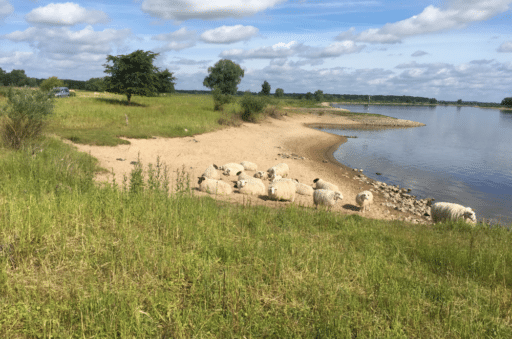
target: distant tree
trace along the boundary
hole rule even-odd
[[[85,82],[84,89],[88,91],[100,92],[104,92],[106,90],[106,86],[104,78],[91,78]]]
[[[158,80],[157,89],[158,93],[172,93],[176,90],[175,89],[174,87],[176,78],[174,77],[172,72],[171,72],[167,69],[165,69],[165,70],[157,72]]]
[[[512,107],[512,97],[507,97],[502,100],[501,105],[508,107]]]
[[[20,87],[25,85],[28,79],[27,75],[26,75],[24,70],[13,70],[9,73],[4,74],[4,85],[9,86],[16,86]]]
[[[312,100],[313,98],[313,94],[311,92],[307,92],[305,96],[305,99],[308,100]]]
[[[55,76],[51,77],[50,77],[42,82],[39,87],[42,91],[47,92],[51,90],[56,87],[62,87],[65,85],[64,84],[63,80],[59,79]]]
[[[323,92],[322,90],[316,90],[314,94],[316,101],[323,101],[324,97]]]
[[[6,72],[1,68],[0,69],[0,86],[3,86],[4,84],[4,80]]]
[[[435,98],[431,98],[430,100],[429,98],[429,103],[432,104],[437,104],[437,100]]]
[[[37,82],[38,81],[34,78],[28,78],[27,83],[28,86],[31,87],[38,87]]]
[[[283,97],[284,95],[284,90],[280,88],[277,88],[275,91],[275,96],[278,97]]]
[[[132,95],[153,96],[158,90],[157,86],[158,82],[158,69],[153,64],[153,59],[160,54],[147,51],[138,50],[130,54],[114,56],[110,55],[107,56],[107,64],[102,65],[106,68],[104,72],[111,75],[105,77],[106,92],[122,94],[127,96],[128,103],[130,103]],[[108,62],[114,63],[110,66]]]
[[[462,104],[462,99],[458,99],[457,102],[457,104]]]
[[[244,75],[244,70],[237,64],[230,60],[226,59],[220,59],[213,67],[209,67],[208,70],[209,75],[205,78],[202,85],[213,90],[213,89],[217,87],[221,90],[222,94],[228,94],[232,95],[236,94],[237,90],[237,86],[241,81],[241,79]]]
[[[269,95],[270,93],[271,87],[269,83],[265,80],[263,84],[262,83],[262,87],[261,94],[264,95]]]

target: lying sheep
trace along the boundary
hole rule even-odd
[[[237,181],[235,187],[238,188],[240,193],[245,194],[264,195],[265,193],[265,186],[261,180],[253,178],[255,180],[241,180]]]
[[[339,192],[339,187],[334,184],[330,183],[318,178],[317,178],[312,182],[316,184],[316,189],[324,189],[328,190],[335,191]]]
[[[240,163],[244,168],[244,170],[249,171],[257,171],[257,164],[248,161],[244,161]]]
[[[298,182],[298,180],[295,180],[296,189],[296,193],[298,194],[312,196],[314,192],[314,190],[311,186]]]
[[[293,202],[295,199],[295,194],[296,188],[294,182],[290,180],[285,181],[272,182],[269,186],[268,191],[268,195],[270,199],[275,200],[287,200]]]
[[[360,207],[360,211],[364,212],[363,213],[367,210],[369,211],[371,206],[373,202],[373,196],[372,192],[368,191],[364,191],[357,194],[356,198],[356,202]]]
[[[246,180],[255,179],[255,178],[245,173],[246,172],[239,171],[236,175],[238,176],[238,180]]]
[[[228,195],[232,193],[232,189],[230,185],[227,183],[220,180],[218,180],[207,178],[203,176],[201,176],[198,181],[199,187],[200,190],[211,194]]]
[[[220,169],[224,171],[223,174],[229,176],[234,175],[239,172],[241,171],[243,172],[244,171],[244,167],[242,165],[234,163],[229,163],[220,167]]]
[[[339,200],[343,199],[341,192],[324,189],[318,189],[314,191],[313,196],[314,204],[315,204],[317,209],[318,209],[318,205],[327,206],[328,211],[329,210],[336,204],[337,200]]]
[[[213,164],[209,166],[202,175],[203,176],[207,178],[215,179],[216,180],[220,179],[220,173],[218,170],[218,169],[217,165]]]
[[[466,222],[472,224],[476,224],[476,216],[474,211],[469,207],[465,207],[461,205],[453,203],[443,202],[439,202],[431,205],[431,212],[432,218],[435,223],[446,220],[453,220],[462,219]]]
[[[289,168],[287,164],[285,163],[280,163],[268,169],[267,171],[270,177],[272,178],[278,175],[282,177],[287,177],[289,174]]]
[[[268,178],[268,172],[259,171],[254,174],[254,176],[255,178],[266,179]]]

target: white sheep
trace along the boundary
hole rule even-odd
[[[261,180],[254,178],[253,179],[255,180],[241,180],[237,181],[235,187],[238,188],[240,193],[245,194],[264,195],[265,193],[265,186]]]
[[[317,209],[318,209],[318,205],[327,206],[328,211],[329,210],[336,204],[337,200],[342,200],[343,198],[341,192],[324,189],[318,189],[314,191],[313,196],[314,204],[315,204]]]
[[[244,168],[244,170],[251,171],[257,171],[257,164],[247,161],[243,161],[240,163]]]
[[[289,166],[285,163],[280,163],[268,169],[267,171],[270,177],[272,178],[278,175],[282,177],[287,177],[289,174]]]
[[[234,175],[240,171],[244,171],[244,167],[242,165],[235,163],[229,163],[220,167],[220,169],[224,171],[223,174],[226,175],[231,176],[229,175]]]
[[[203,177],[199,177],[198,183],[199,185],[199,189],[204,192],[210,193],[211,194],[228,195],[232,193],[232,187],[227,183],[220,180],[217,180],[208,178],[201,176]]]
[[[254,176],[255,178],[266,179],[268,178],[268,172],[259,171],[254,174]]]
[[[268,195],[270,199],[275,200],[288,200],[292,202],[295,200],[295,193],[296,189],[295,185],[293,181],[289,180],[290,181],[284,181],[274,182],[269,185],[268,191]]]
[[[209,166],[202,175],[203,176],[207,178],[215,179],[216,180],[220,179],[220,173],[219,173],[217,165],[213,164]]]
[[[237,171],[238,180],[244,180],[257,179],[253,177],[245,173],[246,172],[239,171],[238,173]]]
[[[371,206],[373,203],[373,196],[372,192],[368,191],[364,191],[357,194],[356,198],[356,202],[360,207],[360,211],[364,212],[363,213],[367,210],[369,211]]]
[[[462,219],[466,222],[472,224],[476,224],[476,216],[474,211],[469,207],[465,207],[461,205],[453,203],[443,202],[439,202],[431,205],[431,215],[434,222],[438,222],[446,220],[453,220]]]
[[[312,182],[316,184],[316,189],[324,189],[328,190],[335,191],[339,192],[339,187],[334,184],[330,183],[318,178],[317,178]]]
[[[301,183],[296,180],[295,182],[296,188],[296,193],[303,195],[313,196],[314,191],[313,187],[310,186],[303,183]]]

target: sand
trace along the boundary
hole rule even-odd
[[[270,201],[264,197],[249,196],[236,193],[224,197],[211,195],[197,190],[197,179],[209,165],[214,163],[219,166],[231,162],[239,163],[245,160],[256,163],[259,170],[265,171],[277,163],[286,162],[290,169],[290,177],[312,186],[314,178],[320,178],[338,185],[344,198],[331,209],[332,213],[353,214],[360,214],[355,199],[357,193],[372,187],[354,179],[356,172],[336,161],[332,154],[347,138],[314,129],[308,126],[331,126],[354,128],[381,128],[373,117],[369,120],[370,126],[363,121],[328,113],[343,109],[320,109],[324,114],[318,115],[318,109],[308,109],[309,113],[303,113],[305,109],[282,109],[288,115],[278,119],[268,118],[260,123],[245,123],[238,127],[232,127],[191,137],[175,138],[129,139],[131,145],[105,146],[95,146],[75,144],[79,151],[89,153],[99,160],[101,166],[115,173],[116,180],[120,185],[124,175],[129,175],[135,165],[129,164],[139,158],[145,168],[149,163],[156,164],[157,157],[171,169],[171,184],[175,183],[176,171],[184,168],[192,178],[193,194],[200,196],[208,195],[214,198],[235,203],[246,203],[249,199],[252,205],[264,205],[272,207],[283,207],[291,203]],[[396,211],[381,205],[384,200],[380,193],[374,193],[374,202],[371,211],[364,213],[365,217],[377,219],[401,219],[409,214]],[[312,196],[297,195],[294,204],[314,208]],[[95,180],[99,182],[112,180],[111,174],[99,174]],[[282,158],[279,154],[295,154],[306,159]],[[223,180],[234,185],[236,177],[223,176]],[[419,123],[402,121],[402,126],[415,126]],[[380,119],[383,125],[389,129],[388,119]]]

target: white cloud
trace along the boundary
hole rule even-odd
[[[262,47],[254,49],[246,50],[238,49],[234,49],[223,51],[220,55],[220,57],[236,59],[265,59],[282,58],[292,56],[294,55],[309,48],[300,43],[295,42],[297,41],[292,41],[288,43],[277,43],[272,46]]]
[[[428,54],[430,54],[424,51],[419,50],[410,55],[413,57],[418,57],[423,56]]]
[[[363,45],[357,46],[354,41],[346,40],[345,41],[332,43],[318,52],[309,53],[304,56],[311,58],[318,58],[337,57],[344,54],[348,54],[357,53],[361,51],[361,50],[367,46]]]
[[[14,7],[6,0],[0,0],[0,20],[2,20],[6,17],[10,15],[14,11]]]
[[[215,29],[210,30],[206,31],[201,35],[201,39],[205,42],[210,43],[223,44],[228,43],[233,43],[241,41],[248,40],[252,37],[258,34],[259,29],[253,26],[234,25],[236,26],[222,26]]]
[[[144,0],[141,6],[142,11],[159,18],[167,20],[173,20],[182,21],[190,19],[199,19],[208,20],[232,17],[238,18],[255,14],[287,0],[224,0],[220,1],[202,0]]]
[[[20,66],[25,66],[27,63],[36,62],[34,53],[30,52],[25,52],[15,51],[10,53],[0,53],[0,63],[4,69],[6,65],[11,66],[8,68],[12,68]]]
[[[44,7],[39,7],[33,10],[24,17],[29,22],[35,24],[43,24],[59,26],[70,26],[81,23],[93,24],[104,23],[109,21],[107,14],[101,11],[92,9],[86,9],[74,3],[69,2],[65,3],[60,3],[56,4],[52,3]]]
[[[503,43],[502,43],[498,49],[497,48],[497,52],[508,52],[508,53],[512,52],[512,41],[508,41]]]
[[[180,28],[180,29],[170,33],[164,34],[160,34],[153,37],[152,36],[152,40],[169,41],[182,41],[191,40],[195,39],[196,35],[196,31],[190,31],[185,28],[185,27]]]
[[[358,34],[354,34],[355,29],[353,28],[339,34],[335,40],[341,40],[350,39],[361,42],[380,43],[400,43],[405,37],[435,32],[450,29],[462,28],[469,23],[486,20],[497,14],[507,11],[512,0],[455,0],[450,2],[443,8],[438,8],[431,5],[427,6],[419,15],[415,15],[407,19],[393,23],[389,23],[377,29],[373,28],[369,29]]]
[[[193,41],[180,43],[181,42],[172,41],[162,47],[156,48],[156,50],[159,54],[160,52],[173,51],[171,50],[177,51],[193,47],[196,44]]]

